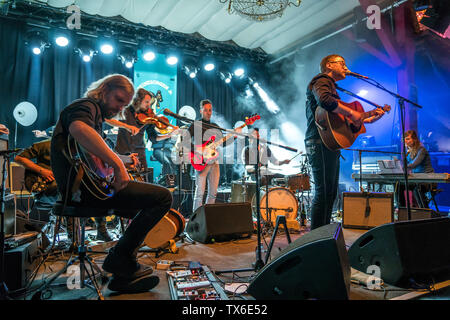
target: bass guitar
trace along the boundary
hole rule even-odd
[[[219,140],[215,142],[215,136],[213,136],[207,141],[201,145],[195,146],[193,151],[190,152],[190,161],[194,169],[198,171],[202,171],[208,164],[213,162],[219,157],[219,153],[217,147],[221,146],[224,143],[230,138],[234,136],[234,134],[230,133]],[[249,125],[252,125],[256,121],[260,119],[260,115],[255,114],[250,117],[246,117],[244,124],[235,129],[241,129]]]
[[[315,122],[321,139],[327,148],[333,151],[348,148],[351,146],[359,135],[366,132],[364,124],[362,124],[360,128],[356,128],[352,122],[341,114],[330,112],[319,106],[317,106],[315,113]],[[366,112],[364,110],[361,104],[357,101],[347,103],[339,101],[343,105],[356,111],[361,113],[362,120],[369,118],[376,115],[376,109]],[[386,112],[389,112],[391,108],[388,104],[380,108]]]

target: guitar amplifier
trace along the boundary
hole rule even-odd
[[[394,222],[394,212],[393,208],[394,200],[393,193],[369,192],[343,192],[343,211],[342,224],[344,228],[363,229],[369,229],[384,224]]]
[[[30,195],[30,193],[25,187],[25,168],[21,165],[20,164],[15,162],[11,162],[10,165],[10,174],[9,178],[11,190],[11,193],[19,194],[24,195]]]

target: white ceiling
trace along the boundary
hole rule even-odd
[[[287,8],[282,17],[274,20],[263,22],[253,22],[235,14],[228,14],[228,3],[222,3],[218,0],[84,0],[36,0],[58,8],[62,8],[75,4],[79,6],[82,12],[92,15],[99,15],[107,17],[120,16],[132,22],[155,27],[160,26],[172,31],[189,34],[197,32],[209,40],[220,41],[226,41],[231,40],[241,47],[252,49],[259,47],[269,54],[276,55],[299,42],[303,38],[348,13],[359,4],[359,0],[302,0],[300,7],[291,6]]]

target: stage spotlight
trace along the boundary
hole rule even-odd
[[[222,81],[223,80],[226,84],[227,82],[227,84],[231,82],[232,76],[230,72],[220,72],[219,75]]]
[[[78,42],[77,49],[76,47],[75,52],[79,54],[83,61],[87,63],[91,61],[93,56],[97,53],[96,52],[93,48],[93,47],[90,41],[86,39],[83,39]]]
[[[50,46],[44,35],[41,31],[31,31],[27,33],[26,38],[26,45],[28,45],[31,49],[34,55],[40,55],[44,50]]]
[[[166,62],[170,65],[176,65],[178,62],[178,57],[173,54],[172,54],[167,57]]]
[[[143,52],[143,57],[145,61],[151,61],[155,59],[156,55],[153,51],[149,50]]]
[[[66,47],[69,43],[69,39],[66,36],[60,35],[62,36],[58,36],[55,40],[55,42],[58,46],[62,47]]]
[[[215,66],[213,63],[207,63],[206,65],[205,63],[204,69],[209,72],[210,71],[214,70]]]
[[[198,72],[198,68],[193,66],[183,66],[183,70],[187,76],[188,75],[191,79],[195,78]]]
[[[124,65],[128,68],[132,68],[134,64],[137,60],[136,51],[134,48],[127,46],[125,46],[121,48],[121,52],[120,53],[119,58]]]
[[[358,95],[363,97],[367,95],[368,91],[364,89],[361,89],[358,93]]]
[[[102,39],[100,42],[100,50],[103,54],[108,55],[112,54],[114,51],[113,41],[108,38],[106,39]]]
[[[234,75],[239,78],[242,78],[244,76],[245,72],[245,70],[241,67],[239,67],[234,70]]]

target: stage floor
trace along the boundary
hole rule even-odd
[[[106,285],[102,285],[102,290],[105,300],[171,300],[171,296],[166,271],[156,269],[157,260],[168,260],[176,262],[197,261],[206,266],[213,271],[247,268],[251,268],[256,259],[257,237],[254,233],[250,238],[218,243],[204,244],[198,242],[192,243],[185,239],[176,242],[176,253],[164,253],[157,257],[154,252],[139,252],[139,263],[150,265],[154,268],[154,273],[160,277],[160,283],[154,289],[146,293],[130,294],[118,294],[107,289]],[[397,299],[401,300],[422,299],[450,299],[450,280],[440,285],[443,289],[430,294],[403,289],[385,284],[382,290],[376,291],[370,290],[359,284],[351,283],[349,300],[384,300]],[[59,287],[50,287],[51,291],[47,293],[49,300],[55,300],[98,299],[91,289],[69,289],[66,284],[70,274],[65,273],[54,283],[61,283]],[[66,253],[56,259],[50,260],[41,267],[33,285],[38,285],[43,279],[47,279],[64,265],[70,254]],[[250,277],[256,273],[253,272],[241,272],[237,273],[224,273],[217,276],[223,288],[224,283],[239,282],[248,282]],[[288,245],[286,234],[281,229],[276,236],[270,258],[275,258],[279,251]],[[347,248],[366,231],[353,229],[344,229],[344,237]],[[91,246],[92,251],[104,252],[116,242],[98,243]],[[266,255],[265,249],[271,240],[272,234],[268,232],[262,238],[263,249],[261,253],[263,261]],[[299,230],[290,232],[291,239],[294,241],[309,231],[307,227],[303,227]],[[101,267],[105,254],[97,253],[92,255],[95,261]],[[228,293],[229,298],[233,300],[254,299],[250,296],[245,294],[241,297]],[[95,234],[95,230],[88,230],[87,234]],[[32,299],[33,291],[26,298]],[[352,275],[357,271],[352,268]]]

